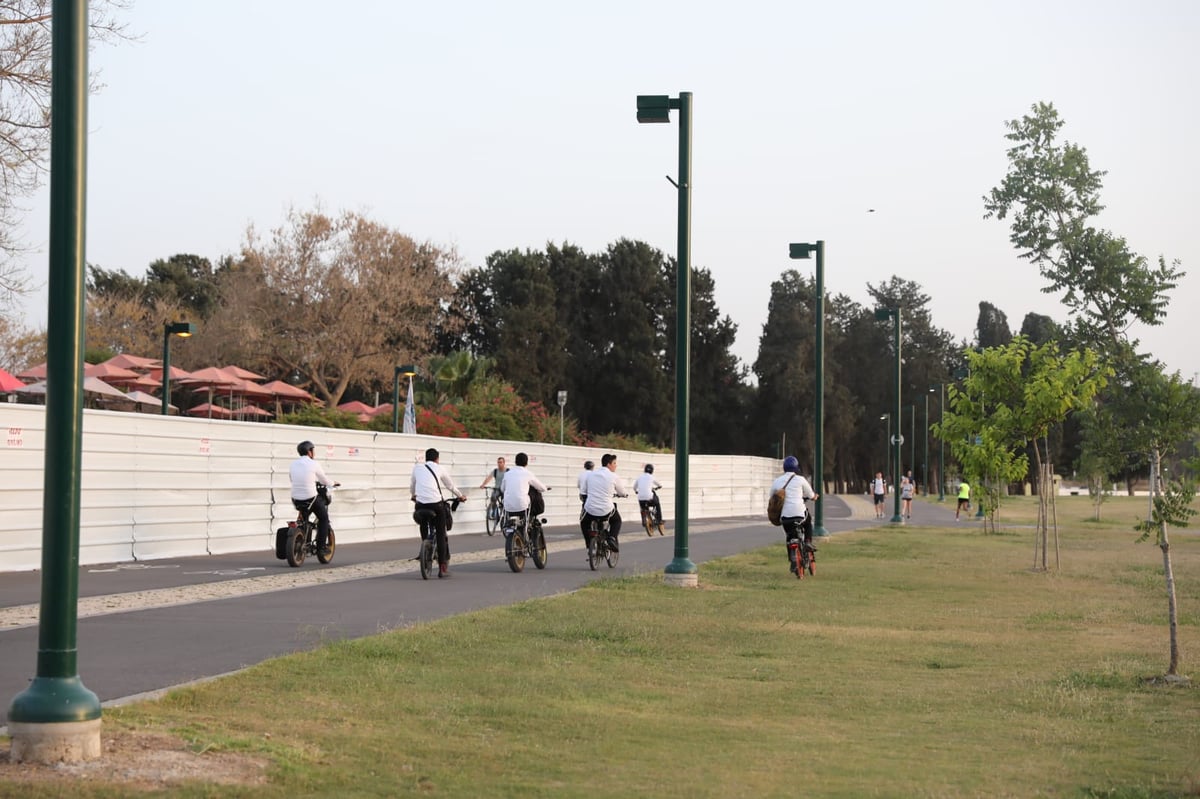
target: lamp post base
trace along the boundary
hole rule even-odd
[[[892,523],[896,523],[903,524],[904,520],[903,516],[899,514],[895,514],[890,520]]]
[[[822,525],[815,525],[813,533],[814,537],[827,537],[829,534],[828,530]]]
[[[8,733],[11,738],[10,759],[14,762],[26,762],[46,764],[81,762],[101,758],[100,717],[87,721],[48,723],[8,722]]]
[[[696,565],[687,558],[676,557],[664,570],[664,582],[668,585],[679,587],[698,587],[698,571]]]

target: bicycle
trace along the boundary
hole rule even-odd
[[[802,579],[806,571],[811,576],[815,575],[816,548],[804,537],[811,533],[812,513],[809,509],[804,519],[797,531],[801,537],[797,539],[788,538],[787,543],[790,569],[797,579]]]
[[[789,539],[787,543],[789,554],[790,569],[798,579],[802,579],[806,571],[811,576],[815,574],[815,568],[816,552],[814,547],[801,539]]]
[[[493,490],[489,499],[486,510],[485,521],[486,531],[488,536],[493,536],[497,530],[502,526],[505,512],[503,506],[503,494],[498,490]]]
[[[317,546],[316,537],[319,523],[311,510],[311,501],[308,506],[301,508],[297,507],[297,519],[288,523],[287,527],[277,530],[276,547],[276,558],[286,559],[290,567],[300,567],[308,555],[316,555],[320,563],[327,564],[332,561],[336,547],[336,535],[330,525],[327,542],[327,553],[323,555]],[[324,499],[327,506],[332,503],[327,485],[317,483],[318,495]]]
[[[422,579],[428,580],[433,572],[436,552],[436,543],[437,535],[436,520],[437,512],[429,508],[423,508],[414,511],[414,519],[419,526],[421,538],[420,546],[417,558]]]
[[[641,516],[641,523],[648,536],[653,536],[655,528],[657,529],[659,536],[665,535],[662,522],[656,520],[656,513],[653,506],[657,504],[657,491],[653,490],[654,501],[647,506],[643,506],[639,501]]]
[[[612,541],[609,534],[609,524],[607,518],[597,519],[593,518],[589,524],[587,546],[587,558],[590,569],[595,571],[602,560],[606,562],[610,568],[614,568],[617,564],[619,557],[619,552],[611,547]]]
[[[536,568],[543,569],[547,566],[548,556],[542,525],[543,521],[528,511],[506,513],[503,532],[505,537],[505,555],[510,569],[514,572],[522,572],[527,557],[532,559]]]

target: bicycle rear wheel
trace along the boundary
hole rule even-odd
[[[594,571],[597,569],[600,558],[598,551],[597,536],[594,532],[588,537],[587,548],[587,558],[590,569]]]
[[[605,551],[605,559],[609,568],[613,568],[616,566],[619,559],[619,552],[606,544]]]
[[[642,524],[648,536],[653,536],[654,532],[654,527],[653,512],[643,509],[642,512]]]
[[[505,551],[506,559],[510,568],[513,572],[522,572],[525,560],[525,543],[521,534],[517,532],[506,534]]]
[[[427,537],[422,541],[418,556],[420,571],[422,579],[428,580],[432,574],[434,555],[434,531],[427,531]]]
[[[307,537],[308,530],[304,527],[297,527],[293,533],[287,546],[286,558],[290,567],[298,567],[302,565],[306,557]]]

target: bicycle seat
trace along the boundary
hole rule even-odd
[[[428,508],[423,508],[414,511],[413,518],[419,524],[423,524],[427,522],[432,521],[436,518],[436,511]]]

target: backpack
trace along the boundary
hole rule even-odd
[[[767,515],[771,524],[777,526],[781,525],[781,516],[782,510],[786,496],[786,487],[796,475],[792,474],[784,486],[772,493],[769,499],[767,507]]]

